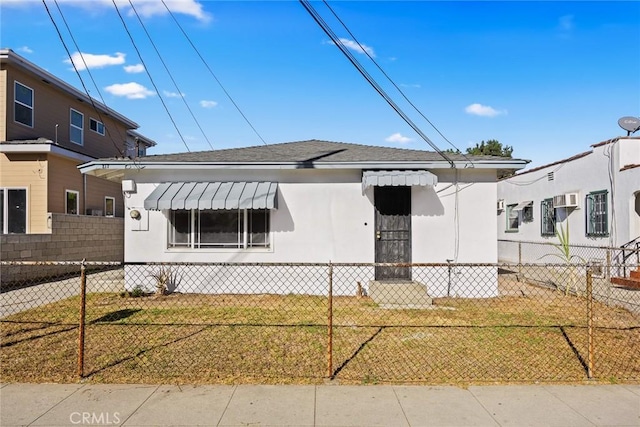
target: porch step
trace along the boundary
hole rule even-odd
[[[627,288],[636,289],[640,289],[640,269],[630,271],[630,277],[613,277],[610,279],[611,283]]]
[[[413,281],[391,281],[371,281],[369,284],[369,296],[382,308],[411,309],[417,309],[430,308],[432,305],[432,299],[428,294],[426,285],[422,283]]]

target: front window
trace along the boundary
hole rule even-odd
[[[71,142],[81,145],[83,145],[83,125],[84,115],[81,113],[71,108],[70,117],[70,138]]]
[[[255,247],[261,247],[266,248],[270,247],[270,235],[269,224],[270,210],[256,210],[174,210],[170,211],[168,247],[173,248],[228,248],[245,249]]]
[[[90,119],[90,130],[99,134],[103,136],[105,135],[105,128],[103,123],[95,119],[91,118]]]
[[[551,236],[555,235],[556,227],[555,210],[553,206],[553,199],[546,199],[541,202],[541,236]]]
[[[519,211],[515,209],[517,205],[516,204],[512,205],[508,205],[506,211],[507,218],[507,222],[506,231],[509,232],[517,232],[519,228]]]
[[[586,211],[587,219],[587,228],[586,232],[587,236],[591,236],[604,237],[608,236],[608,220],[607,191],[599,191],[588,194],[586,198],[586,203],[587,207]]]
[[[30,127],[33,127],[33,90],[30,88],[16,81],[14,85],[14,120],[17,122]]]
[[[109,217],[113,217],[115,214],[115,198],[111,197],[105,197],[105,216]]]
[[[71,190],[65,190],[65,210],[66,214],[78,215],[79,211],[79,192]]]
[[[26,189],[18,189],[2,188],[0,191],[0,232],[3,234],[24,234],[27,230],[27,195]]]

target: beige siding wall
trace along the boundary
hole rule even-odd
[[[7,121],[6,140],[14,140],[35,139],[42,137],[52,140],[65,148],[98,158],[119,155],[124,151],[124,143],[126,139],[126,126],[101,113],[99,115],[91,104],[80,101],[51,85],[15,67],[9,66],[6,69],[6,83],[2,86],[6,89]],[[16,80],[34,91],[34,128],[23,125],[14,121],[12,105],[14,96],[14,84]],[[84,144],[80,145],[70,142],[69,138],[70,130],[70,115],[71,107],[84,115]],[[90,118],[102,121],[107,129],[104,136],[90,130]]]
[[[82,213],[83,201],[83,182],[82,175],[77,168],[78,162],[71,160],[55,156],[49,156],[49,175],[48,200],[49,212],[58,213],[66,213],[66,208],[65,204],[66,198],[66,190],[77,191],[79,194],[79,213]]]
[[[6,141],[6,132],[7,110],[7,74],[6,70],[2,69],[0,71],[0,141]]]
[[[0,187],[27,188],[27,233],[46,233],[50,232],[47,225],[47,214],[48,210],[47,199],[47,180],[49,167],[46,155],[42,154],[10,154],[0,153]]]

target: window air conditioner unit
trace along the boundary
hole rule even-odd
[[[103,215],[103,211],[102,210],[94,209],[87,209],[86,211],[86,215],[93,216],[101,216]]]
[[[567,193],[555,196],[554,195],[553,202],[553,208],[568,207],[578,207],[578,193]]]
[[[504,199],[499,199],[497,202],[497,210],[504,210],[505,208],[505,203]]]

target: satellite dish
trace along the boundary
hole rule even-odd
[[[620,127],[628,132],[627,136],[639,130],[640,130],[640,118],[628,116],[627,117],[623,117],[618,120],[618,123]]]

